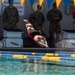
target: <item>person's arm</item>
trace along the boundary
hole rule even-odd
[[[62,19],[62,14],[60,10],[58,14],[59,14],[58,19],[58,21],[61,21]]]
[[[19,14],[17,8],[16,9],[16,16],[15,14],[16,18],[16,24],[18,27],[19,23]]]
[[[25,26],[28,32],[31,33],[35,31],[36,31],[33,27],[33,26],[28,20],[24,19],[23,21],[25,22]]]
[[[52,16],[51,12],[50,10],[47,14],[47,20],[51,21],[53,19]]]
[[[44,15],[42,13],[42,21],[40,22],[44,23],[45,21]]]
[[[25,19],[22,20],[25,22],[26,29],[28,26],[29,21]]]
[[[44,38],[44,42],[46,47],[49,48],[46,38]]]
[[[3,22],[6,26],[7,22],[7,12],[6,7],[3,13]]]

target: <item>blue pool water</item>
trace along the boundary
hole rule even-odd
[[[65,65],[57,64],[53,63],[55,64],[44,61],[30,60],[22,60],[18,59],[6,58],[0,58],[0,75],[75,75],[75,66],[71,66],[67,65],[68,66]]]

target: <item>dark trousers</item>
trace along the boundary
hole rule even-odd
[[[49,30],[50,38],[50,47],[55,48],[55,38],[56,38],[56,40],[60,39],[59,38],[58,35],[62,34],[61,33],[61,29],[60,24],[59,22],[52,22],[51,21]],[[56,37],[55,37],[54,38],[54,33],[56,36]]]

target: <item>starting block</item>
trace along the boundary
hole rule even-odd
[[[23,42],[22,35],[23,31],[19,29],[15,28],[17,29],[4,29],[6,28],[2,29],[3,31],[3,40],[2,40],[4,44],[4,47],[23,47]]]

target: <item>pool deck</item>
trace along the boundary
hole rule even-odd
[[[10,51],[23,52],[40,52],[53,53],[56,51],[66,51],[71,52],[71,51],[75,52],[75,48],[38,48],[36,43],[32,40],[28,38],[24,38],[23,41],[23,48],[11,48],[13,47],[9,48],[3,48],[5,47],[1,48],[0,47],[0,51]],[[48,38],[48,42],[49,44],[49,40]],[[0,41],[2,39],[1,37]]]
[[[61,51],[68,52],[66,51],[71,52],[75,52],[75,49],[73,48],[0,48],[0,51],[10,51],[23,52],[41,52],[50,53],[54,53],[55,51],[59,51],[60,52]]]

